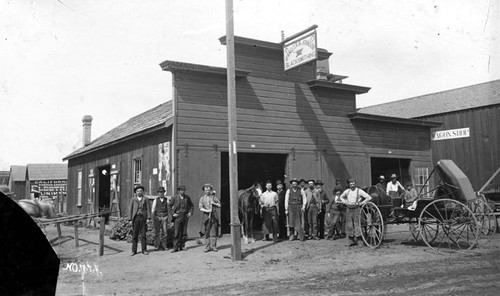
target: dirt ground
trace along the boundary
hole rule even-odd
[[[106,237],[104,255],[98,257],[98,230],[79,228],[80,246],[76,248],[73,238],[73,227],[63,227],[63,240],[53,245],[61,260],[57,291],[57,295],[168,295],[172,294],[195,295],[406,295],[498,295],[500,288],[500,234],[496,234],[489,242],[467,252],[448,255],[438,254],[426,246],[413,242],[407,225],[391,225],[380,248],[372,250],[365,246],[345,247],[346,240],[286,241],[276,243],[260,240],[242,247],[244,259],[240,261],[231,261],[230,234],[218,240],[219,252],[203,253],[204,247],[196,238],[188,241],[187,250],[175,253],[168,251],[156,251],[149,245],[149,256],[139,254],[130,258],[131,243],[113,241]],[[52,240],[56,238],[56,230],[48,227],[47,237]]]

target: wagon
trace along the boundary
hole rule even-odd
[[[479,241],[487,241],[496,231],[495,217],[492,210],[484,200],[476,195],[468,178],[451,160],[440,160],[436,165],[420,190],[416,202],[409,208],[400,205],[398,199],[390,199],[381,188],[373,186],[367,189],[367,193],[372,196],[372,201],[365,203],[361,208],[360,215],[361,235],[365,244],[373,249],[382,245],[388,224],[408,224],[410,233],[417,242],[423,243],[432,249],[440,253],[450,253],[469,250],[477,246]],[[434,175],[436,182],[435,188],[430,188],[429,181]]]

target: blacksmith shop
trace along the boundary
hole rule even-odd
[[[239,189],[247,188],[256,182],[283,180],[286,184],[290,178],[321,179],[330,195],[337,181],[345,184],[348,178],[355,177],[361,187],[377,183],[378,176],[396,173],[401,181],[413,181],[417,188],[422,185],[433,167],[430,146],[430,129],[439,126],[440,122],[356,113],[356,96],[369,92],[369,87],[343,83],[347,77],[330,73],[329,66],[332,53],[315,47],[316,32],[303,38],[315,38],[302,43],[300,37],[285,44],[235,37],[238,179]],[[230,213],[229,209],[228,116],[226,68],[215,67],[167,60],[160,64],[162,70],[172,72],[173,96],[171,100],[131,119],[91,142],[89,116],[84,117],[85,146],[67,156],[69,172],[68,206],[75,214],[96,211],[104,207],[118,207],[121,216],[125,215],[134,185],[139,183],[146,187],[146,193],[151,198],[155,197],[158,186],[167,187],[167,194],[175,194],[177,185],[185,185],[196,206],[195,213],[190,222],[189,235],[198,235],[201,218],[197,204],[204,183],[211,183],[223,202],[221,220],[223,232],[229,232]],[[310,61],[300,55],[315,58]],[[219,42],[227,44],[223,36]]]

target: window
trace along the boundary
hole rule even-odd
[[[77,207],[81,207],[82,205],[82,180],[83,176],[81,168],[79,171],[78,169],[77,184]]]
[[[141,183],[142,173],[142,161],[139,157],[138,159],[134,159],[134,178],[134,184],[139,184]]]
[[[425,197],[429,197],[429,185],[426,181],[428,180],[429,176],[428,168],[421,167],[417,167],[418,168],[415,168],[416,175],[415,173],[416,180],[415,187],[417,191],[418,192],[419,192],[421,196]]]

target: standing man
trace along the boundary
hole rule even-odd
[[[172,217],[174,220],[174,244],[173,248],[172,253],[177,252],[181,250],[185,250],[185,244],[187,240],[187,230],[189,218],[192,215],[194,206],[190,197],[186,193],[185,195],[186,188],[184,185],[180,185],[177,189],[179,193],[171,199],[170,203],[171,207]]]
[[[283,184],[281,180],[277,180],[276,183],[278,198],[278,209],[279,217],[278,221],[279,227],[279,239],[288,239],[287,230],[287,217],[285,213],[285,190],[283,190]]]
[[[399,197],[399,190],[401,190],[404,192],[405,189],[404,188],[398,180],[397,182],[397,176],[396,174],[392,174],[391,177],[391,183],[390,181],[387,185],[386,190],[387,195],[391,197],[391,198],[398,197]]]
[[[306,202],[305,215],[307,218],[309,230],[309,239],[314,239],[314,240],[318,239],[317,234],[317,226],[318,214],[321,209],[321,203],[318,191],[316,190],[315,181],[313,180],[308,180],[308,188],[304,190],[306,198]]]
[[[141,241],[142,252],[144,255],[148,255],[146,240],[147,224],[151,217],[149,203],[147,197],[144,196],[144,187],[141,185],[139,185],[134,188],[134,196],[131,200],[129,206],[129,220],[132,221],[132,229],[133,233],[132,238],[132,251],[131,256],[137,255],[137,249],[138,241],[139,237]]]
[[[327,233],[327,239],[331,239],[335,240],[341,237],[341,224],[342,214],[340,206],[342,203],[340,199],[340,196],[342,192],[342,188],[340,185],[336,185],[333,191],[333,195],[330,199],[326,207],[326,213],[325,226]]]
[[[344,191],[339,198],[347,206],[346,215],[347,213],[346,222],[346,231],[348,235],[349,243],[345,246],[354,246],[358,244],[357,242],[360,238],[361,234],[361,229],[359,219],[360,211],[360,207],[367,202],[371,200],[371,197],[364,191],[356,186],[356,182],[354,178],[349,179],[349,184],[350,188]]]
[[[155,235],[155,250],[164,250],[168,248],[169,236],[172,232],[169,232],[170,224],[169,214],[170,210],[169,205],[169,199],[165,195],[165,187],[158,187],[158,197],[153,201],[152,208],[153,219],[154,223]]]
[[[299,240],[304,242],[304,231],[302,227],[302,214],[304,213],[306,204],[306,198],[303,190],[298,187],[299,181],[295,178],[290,181],[292,187],[286,191],[285,198],[285,214],[288,215],[289,224],[290,232],[290,236],[289,240],[291,241],[295,239],[295,231],[297,232]]]
[[[386,191],[387,183],[386,183],[384,175],[380,175],[379,177],[379,181],[375,186],[380,188],[381,189],[385,192]]]
[[[218,250],[216,246],[217,242],[219,223],[219,216],[216,208],[221,208],[221,204],[219,200],[215,195],[212,184],[206,183],[202,188],[205,194],[204,196],[200,197],[199,204],[199,208],[203,215],[202,219],[202,223],[204,226],[205,240],[206,246],[204,252],[212,251],[217,252]]]
[[[318,193],[321,206],[319,208],[317,224],[318,226],[318,232],[317,236],[321,239],[325,238],[324,237],[325,227],[325,222],[326,206],[329,202],[329,199],[327,193],[323,190],[322,186],[325,184],[320,180],[316,180],[315,185],[316,183],[316,189]]]
[[[273,236],[273,241],[278,242],[279,227],[278,222],[278,200],[279,198],[277,193],[272,190],[272,183],[269,179],[266,183],[266,191],[260,195],[260,204],[262,208],[264,223],[269,232],[272,232]],[[267,234],[266,241],[269,235]]]

